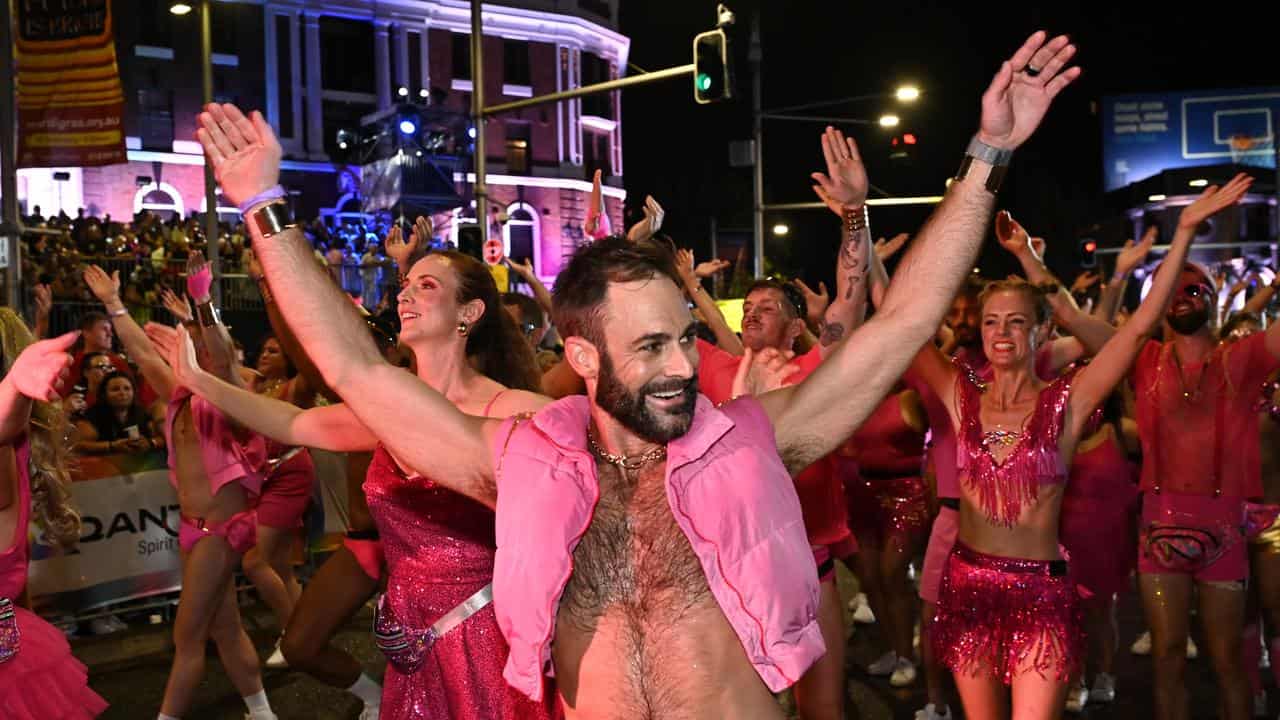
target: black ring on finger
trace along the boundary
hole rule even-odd
[[[1024,68],[1023,72],[1029,77],[1035,78],[1041,74],[1041,70],[1033,67],[1029,64]]]

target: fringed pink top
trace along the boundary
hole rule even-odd
[[[1037,502],[1040,485],[1066,483],[1069,470],[1060,456],[1058,442],[1061,435],[1071,380],[1075,372],[1071,369],[1041,391],[1037,405],[1012,450],[1002,462],[997,462],[983,441],[984,433],[980,417],[981,397],[987,386],[972,373],[961,372],[956,380],[961,427],[958,436],[957,460],[963,487],[975,497],[989,521],[1008,527],[1014,526],[1024,509]]]

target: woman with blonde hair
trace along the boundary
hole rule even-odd
[[[48,545],[69,550],[79,539],[80,517],[70,504],[65,418],[59,407],[46,401],[57,398],[71,359],[66,351],[75,341],[77,332],[37,343],[21,318],[7,308],[0,308],[0,435],[0,717],[15,720],[41,720],[45,718],[94,718],[106,709],[107,703],[87,686],[87,668],[73,657],[63,633],[19,604],[25,593],[28,555],[27,528],[33,515]]]

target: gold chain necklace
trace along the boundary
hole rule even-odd
[[[625,471],[639,470],[653,461],[665,458],[667,450],[665,446],[658,446],[638,456],[615,455],[607,452],[600,447],[590,431],[588,431],[587,438],[592,451],[601,459],[620,468]]]
[[[1171,347],[1172,356],[1178,376],[1180,387],[1184,401],[1193,402],[1198,402],[1201,398],[1202,385],[1209,368],[1209,358],[1207,355],[1202,365],[1201,370],[1196,383],[1194,390],[1188,390],[1184,373],[1177,348],[1177,346]]]

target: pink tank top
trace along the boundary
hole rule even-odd
[[[1036,406],[1013,450],[1001,463],[997,463],[984,442],[980,413],[980,400],[986,386],[975,374],[963,371],[956,377],[961,427],[958,436],[957,462],[963,487],[975,496],[984,513],[990,521],[1009,527],[1014,526],[1023,509],[1037,502],[1040,485],[1066,483],[1067,469],[1060,456],[1058,445],[1074,370],[1071,369],[1041,391]]]
[[[917,476],[921,473],[924,451],[924,434],[909,426],[903,417],[901,391],[887,397],[841,449],[841,453],[856,458],[861,476],[868,479]]]
[[[1135,470],[1120,446],[1113,426],[1103,426],[1108,428],[1106,437],[1095,446],[1084,451],[1077,451],[1073,457],[1070,469],[1070,480],[1063,499],[1084,499],[1105,501],[1126,508],[1132,496],[1137,490]]]

